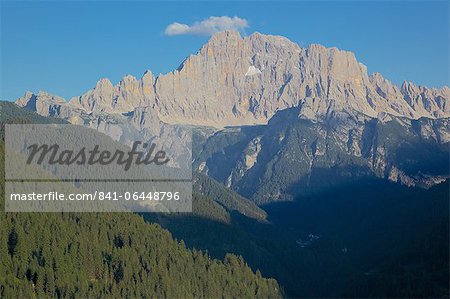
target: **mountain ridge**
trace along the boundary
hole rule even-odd
[[[430,187],[448,177],[448,172],[441,169],[438,164],[446,165],[450,135],[450,88],[439,89],[429,88],[405,82],[400,86],[394,85],[377,72],[368,76],[366,67],[358,61],[353,53],[315,44],[303,48],[284,37],[257,33],[244,37],[232,30],[215,34],[195,55],[188,56],[175,71],[155,77],[149,70],[140,79],[127,75],[115,86],[107,79],[100,79],[95,88],[66,102],[61,98],[42,92],[36,95],[29,93],[17,101],[18,105],[35,111],[44,116],[53,116],[98,130],[118,140],[124,139],[156,137],[162,142],[177,138],[177,128],[210,127],[201,139],[206,142],[195,145],[194,168],[198,171],[212,177],[242,195],[260,204],[268,201],[292,199],[298,191],[325,187],[323,183],[339,182],[363,175],[379,177],[410,186]],[[427,156],[433,167],[422,162],[423,154]],[[320,180],[321,176],[330,176],[330,181]],[[222,128],[235,127],[230,130]]]
[[[115,85],[105,78],[99,80],[94,88],[79,96],[71,98],[68,102],[61,98],[44,92],[36,94],[28,92],[16,102],[19,106],[33,108],[41,115],[67,118],[76,123],[82,114],[121,114],[131,112],[141,107],[149,107],[156,112],[158,119],[166,123],[210,126],[218,128],[233,126],[265,124],[277,111],[293,107],[301,107],[299,117],[314,120],[326,119],[332,112],[359,112],[373,118],[383,113],[417,119],[422,117],[433,118],[450,117],[450,90],[447,86],[440,89],[418,86],[406,81],[399,87],[393,84],[378,73],[368,75],[366,67],[358,61],[352,52],[340,50],[334,47],[330,48],[315,44],[302,48],[285,37],[257,33],[244,37],[233,31],[224,31],[215,34],[196,54],[188,56],[176,70],[163,75],[154,76],[151,71],[146,71],[140,80],[128,74]]]

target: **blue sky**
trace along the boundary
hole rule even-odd
[[[127,73],[140,78],[147,68],[156,74],[173,70],[190,54],[196,52],[208,39],[207,35],[181,35],[169,36],[164,33],[167,26],[175,22],[190,25],[213,16],[236,16],[249,23],[244,34],[250,34],[255,31],[267,34],[283,35],[303,46],[313,43],[354,51],[359,61],[367,65],[369,73],[379,72],[398,85],[405,79],[418,84],[439,87],[449,84],[449,1],[421,2],[417,1],[377,2],[338,1],[328,2],[283,2],[275,1],[257,2],[253,1],[241,2],[100,2],[1,2],[1,73],[0,100],[14,100],[23,95],[26,90],[35,91],[43,90],[68,98],[78,95],[93,87],[99,78],[108,77],[114,84]]]

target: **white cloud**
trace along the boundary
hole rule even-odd
[[[226,30],[230,30],[241,31],[244,29],[249,27],[248,20],[237,17],[222,16],[218,17],[212,16],[208,18],[199,22],[196,22],[189,26],[190,25],[175,22],[167,26],[164,33],[169,36],[180,35],[211,35],[217,32]]]

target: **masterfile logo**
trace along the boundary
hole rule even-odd
[[[152,212],[192,212],[192,166],[191,135],[187,128],[183,134],[171,136],[170,140],[157,136],[152,136],[145,140],[116,140],[93,129],[72,125],[16,125],[8,124],[5,128],[5,194],[5,210],[13,212],[58,212],[62,211],[75,212],[100,212],[123,211]]]
[[[141,141],[134,141],[131,151],[125,152],[119,149],[112,152],[106,149],[100,151],[100,145],[95,145],[93,149],[89,150],[84,147],[77,152],[70,150],[60,150],[60,146],[57,144],[50,145],[46,144],[39,145],[34,143],[28,147],[30,153],[27,160],[27,164],[31,164],[36,157],[36,164],[41,165],[46,158],[49,164],[70,165],[74,164],[81,165],[106,165],[114,163],[118,165],[123,165],[125,171],[128,171],[133,163],[137,165],[149,165],[153,163],[156,165],[162,165],[166,164],[171,160],[166,155],[165,151],[161,150],[155,151],[156,144],[152,143],[149,147],[149,144]],[[137,149],[142,145],[142,150]]]

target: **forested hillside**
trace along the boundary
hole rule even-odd
[[[449,238],[449,180],[428,190],[401,186],[378,179],[373,179],[315,194],[311,196],[299,198],[294,202],[274,203],[264,207],[269,216],[266,222],[259,222],[236,213],[232,215],[228,224],[193,214],[186,214],[175,217],[171,214],[166,215],[146,214],[146,220],[159,223],[177,238],[183,239],[188,247],[206,250],[214,257],[220,259],[230,252],[242,256],[253,269],[260,269],[263,276],[276,278],[289,298],[382,298],[386,297],[405,298],[448,298],[449,256],[448,246]]]
[[[175,298],[196,297],[237,297],[241,298],[258,297],[280,297],[280,290],[275,280],[264,279],[259,272],[253,273],[240,256],[227,255],[223,262],[211,258],[201,251],[187,250],[184,244],[173,240],[169,232],[162,229],[158,225],[145,223],[143,219],[133,214],[120,213],[74,214],[41,214],[25,213],[15,214],[1,212],[0,217],[0,252],[1,256],[0,269],[0,298],[60,297],[130,297],[134,298],[165,297]]]
[[[259,272],[254,273],[241,257],[229,254],[221,261],[211,258],[204,252],[186,248],[183,242],[174,241],[169,232],[163,229],[157,224],[146,223],[141,216],[130,213],[7,213],[3,212],[4,194],[4,150],[3,129],[5,123],[51,123],[53,119],[45,118],[25,111],[10,103],[1,103],[2,112],[1,117],[0,166],[2,170],[0,182],[1,193],[0,232],[0,298],[87,297],[170,297],[174,298],[187,297],[257,297],[266,298],[281,297],[282,291],[275,280],[262,278]]]
[[[267,216],[266,212],[249,199],[245,198],[211,178],[201,173],[195,172],[193,175],[194,184],[193,185],[193,192],[203,195],[208,198],[214,199],[215,202],[229,211],[234,211],[251,218],[261,221],[265,221]]]

